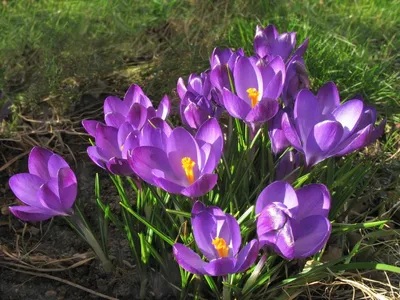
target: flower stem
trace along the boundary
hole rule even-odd
[[[111,262],[104,253],[102,248],[95,237],[89,229],[86,223],[81,215],[74,213],[69,220],[66,218],[67,221],[78,233],[90,246],[96,254],[101,261],[103,265],[104,270],[107,272],[112,272],[113,266]]]
[[[223,285],[223,300],[230,300],[231,298],[231,294],[230,287],[226,285]],[[227,278],[225,278],[224,281],[228,283]]]

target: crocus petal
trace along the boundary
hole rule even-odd
[[[13,215],[20,219],[24,221],[29,221],[33,222],[38,221],[43,221],[49,219],[54,216],[50,210],[42,209],[34,207],[28,206],[10,206],[9,209]]]
[[[276,155],[286,149],[290,144],[289,142],[286,138],[281,126],[282,122],[283,110],[279,110],[272,120],[270,120],[268,124],[268,132],[271,142],[271,147],[275,155]]]
[[[343,134],[343,129],[340,123],[335,121],[330,121],[326,120],[317,124],[312,129],[306,143],[305,150],[306,164],[309,166],[313,165],[323,160],[329,156],[328,152],[333,150],[337,146],[341,139]]]
[[[248,114],[251,109],[250,105],[245,101],[241,99],[230,91],[225,88],[224,87],[223,94],[223,99],[224,105],[229,114],[234,117],[240,119],[244,120]]]
[[[245,120],[247,123],[260,125],[271,119],[275,116],[279,109],[279,105],[278,101],[271,99],[264,99],[258,103],[255,107],[251,109]]]
[[[185,95],[187,91],[185,83],[183,79],[184,78],[179,78],[177,84],[177,92],[180,98],[180,99],[184,99]]]
[[[87,151],[88,155],[95,164],[104,169],[106,169],[106,161],[108,161],[108,158],[105,157],[99,153],[96,146],[89,146],[87,149]]]
[[[39,190],[40,186],[46,182],[43,179],[35,175],[26,173],[17,174],[12,176],[9,180],[9,185],[11,189],[17,198],[26,204],[35,207],[41,207],[37,200],[36,195]]]
[[[114,157],[110,159],[106,164],[107,169],[112,173],[117,175],[128,176],[133,174],[134,173],[131,168],[127,160]]]
[[[363,112],[363,101],[355,99],[346,102],[335,109],[332,114],[336,121],[340,122],[344,130],[343,135],[343,139],[350,135],[356,127],[358,123]]]
[[[59,195],[62,202],[63,207],[67,210],[71,208],[72,207],[77,196],[77,179],[74,172],[69,168],[63,168],[58,171],[58,181]]]
[[[205,273],[211,276],[221,276],[229,274],[235,273],[235,267],[236,259],[231,257],[230,258],[226,257],[227,258],[221,258],[215,259],[205,264],[204,269]]]
[[[340,99],[338,90],[336,86],[333,82],[328,82],[322,86],[319,90],[317,96],[317,98],[319,105],[320,112],[324,115],[327,115],[332,113],[340,104]]]
[[[217,182],[218,176],[217,174],[203,174],[192,184],[181,191],[182,194],[188,197],[195,198],[193,197],[198,197],[202,196],[207,193],[213,189]]]
[[[146,123],[143,128],[140,135],[140,146],[151,146],[156,147],[161,149],[165,149],[167,137],[169,137],[172,132],[171,128],[166,121],[159,118],[153,118]]]
[[[260,214],[265,207],[269,204],[275,202],[279,202],[284,204],[289,210],[293,214],[297,212],[298,201],[295,190],[293,188],[290,184],[284,181],[275,181],[268,186],[262,191],[257,200],[256,204],[255,213]]]
[[[268,84],[266,87],[264,84],[263,98],[276,99],[278,99],[282,92],[283,86],[283,76],[284,76],[282,72],[279,72],[274,76]]]
[[[87,133],[93,137],[95,137],[96,133],[96,129],[98,125],[102,123],[99,122],[94,120],[84,120],[83,119],[82,124],[84,128],[87,132]]]
[[[49,210],[55,211],[54,212],[54,214],[61,215],[67,215],[69,214],[64,213],[64,208],[61,202],[59,197],[55,194],[49,186],[47,182],[41,186],[37,194],[37,198],[43,206]]]
[[[170,178],[165,178],[165,177],[164,173],[157,172],[160,170],[156,170],[156,172],[155,173],[153,169],[154,180],[155,184],[163,189],[168,192],[174,194],[183,194],[183,192],[184,186],[171,180],[168,179]],[[159,175],[162,174],[161,176]]]
[[[109,158],[113,157],[117,157],[121,155],[121,151],[118,145],[118,129],[110,126],[106,126],[104,127],[98,127],[97,131],[96,132],[96,141],[95,139],[96,144],[98,153],[105,157]]]
[[[331,225],[328,219],[322,216],[318,215],[313,215],[315,216],[310,216],[302,220],[297,226],[295,234],[294,253],[294,258],[305,258],[314,254],[321,250],[326,243],[330,235],[331,229]]]
[[[278,56],[268,63],[258,63],[257,65],[259,68],[262,76],[263,82],[263,98],[277,99],[282,92],[283,84],[285,80],[286,69],[285,64],[281,57]]]
[[[192,219],[194,215],[198,214],[206,209],[206,207],[203,202],[202,202],[198,200],[197,200],[193,206],[192,207],[192,212],[191,210],[192,217]]]
[[[190,101],[189,105],[185,108],[183,113],[184,117],[183,120],[186,120],[186,125],[187,125],[191,128],[196,129],[198,128],[208,119],[209,115],[207,111],[205,111],[198,106],[194,103]]]
[[[276,242],[275,240],[274,246],[278,253],[279,253],[285,258],[290,260],[294,258],[295,241],[294,240],[292,229],[290,222],[289,220],[279,231],[276,237]],[[312,226],[311,224],[308,226]]]
[[[257,68],[251,62],[248,57],[239,57],[235,65],[234,76],[234,81],[236,92],[239,98],[243,99],[245,101],[250,101],[247,90],[250,88],[253,88],[260,92],[263,90],[262,79],[261,75]]]
[[[49,158],[48,163],[48,168],[49,174],[51,178],[55,178],[59,175],[57,175],[60,169],[65,168],[69,168],[69,166],[65,160],[60,156],[56,154],[54,154]]]
[[[105,115],[105,122],[107,126],[118,128],[124,123],[126,118],[122,114],[114,112],[110,112]]]
[[[300,138],[303,142],[306,141],[310,133],[314,126],[318,123],[320,114],[319,115],[318,104],[316,97],[308,90],[304,89],[298,93],[295,104],[294,111],[294,118],[298,134]]]
[[[181,267],[187,271],[191,273],[201,275],[205,274],[204,267],[206,263],[201,259],[199,255],[195,253],[195,252],[182,244],[178,243],[176,243],[173,247],[173,253],[176,260]]]
[[[266,206],[262,211],[257,219],[257,236],[261,236],[272,231],[281,229],[285,224],[287,220],[286,214],[273,203]]]
[[[39,147],[34,147],[31,151],[28,160],[28,165],[29,173],[37,176],[41,178],[46,181],[49,179],[48,164],[48,162],[50,158],[53,154],[52,152],[46,149]]]
[[[115,113],[125,116],[129,108],[122,100],[117,97],[113,96],[110,96],[106,98],[104,104],[104,115],[110,114],[111,113]]]
[[[232,256],[236,256],[240,248],[242,240],[241,237],[240,227],[236,219],[231,215],[226,213],[225,216],[227,225],[228,225],[226,229],[224,230],[229,230],[230,240],[231,244]],[[224,235],[221,228],[221,230],[218,236],[220,237],[224,237]],[[227,241],[228,243],[228,239],[224,239]]]
[[[170,173],[173,171],[169,165],[168,158],[165,152],[161,149],[155,147],[147,146],[142,146],[138,147],[131,151],[130,155],[128,155],[128,160],[129,164],[135,173],[145,181],[151,184],[154,184],[154,180],[153,169],[159,169],[166,173]]]
[[[287,151],[283,156],[278,162],[278,163],[275,169],[276,171],[275,179],[278,180],[284,180],[290,183],[294,182],[294,181],[297,177],[299,169],[295,172],[293,172],[296,167],[296,161],[294,151]],[[292,174],[289,176],[287,175]]]
[[[204,209],[193,215],[193,209],[192,211],[192,216],[191,220],[192,224],[194,238],[198,247],[204,256],[209,260],[215,259],[219,257],[218,253],[215,248],[212,242],[217,236],[217,221],[215,216],[211,212]]]
[[[257,240],[253,239],[245,246],[242,249],[239,253],[237,259],[234,273],[238,273],[247,270],[250,266],[254,264],[254,263],[257,258],[259,250],[259,244]]]
[[[146,96],[140,86],[136,85],[137,84],[132,84],[129,88],[124,97],[123,103],[129,108],[135,103],[138,103],[147,108],[152,106],[152,104],[148,97]]]
[[[202,172],[206,173],[210,173],[214,171],[220,160],[222,154],[223,146],[223,137],[221,128],[219,124],[215,118],[210,118],[200,127],[196,134],[195,138],[202,150],[204,150],[202,145],[207,144],[211,146],[207,154],[202,160],[202,164],[201,168]]]
[[[286,138],[290,143],[293,147],[299,151],[303,152],[301,142],[297,132],[296,131],[295,127],[292,123],[287,113],[284,113],[282,117],[282,121],[281,126]]]
[[[298,206],[297,216],[296,220],[300,220],[312,215],[319,215],[327,217],[329,212],[330,208],[331,199],[330,194],[326,186],[322,184],[309,184],[295,191],[298,199],[299,207]]]
[[[127,115],[127,121],[133,125],[137,130],[139,130],[143,127],[146,122],[148,118],[148,111],[146,107],[138,103],[134,103],[131,107]]]
[[[305,53],[308,47],[309,42],[309,38],[306,38],[304,42],[299,46],[293,54],[292,56],[297,56],[295,55],[302,57]]]
[[[168,117],[170,110],[170,106],[171,106],[169,98],[166,94],[162,99],[159,105],[156,113],[156,117],[160,118],[164,120]]]
[[[166,146],[166,150],[171,167],[174,171],[177,178],[184,180],[186,179],[186,175],[184,170],[182,166],[182,159],[185,157],[189,157],[195,164],[193,169],[194,173],[194,179],[196,180],[198,175],[199,165],[199,161],[201,160],[201,156],[200,151],[196,142],[194,138],[188,131],[181,127],[176,127],[172,132],[170,136],[167,140]],[[182,145],[186,145],[183,148]]]

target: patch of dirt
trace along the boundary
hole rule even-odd
[[[136,271],[127,240],[114,226],[110,224],[109,237],[109,250],[116,269],[111,273],[106,273],[103,269],[99,260],[90,258],[95,256],[89,247],[69,226],[63,218],[57,217],[50,221],[25,224],[11,215],[6,207],[16,202],[15,197],[8,187],[9,174],[1,173],[0,178],[0,190],[3,194],[0,198],[0,206],[2,210],[0,217],[0,299],[18,300],[51,299],[49,300],[104,299],[99,295],[91,294],[72,285],[79,285],[90,290],[119,299],[138,299],[140,292],[140,278]],[[106,172],[94,165],[84,152],[76,157],[78,169],[74,167],[73,160],[67,158],[78,177],[79,189],[78,200],[89,223],[96,233],[98,212],[94,196],[94,183],[95,173],[99,172],[101,178],[102,200],[109,202],[111,207],[118,209],[119,197]],[[175,292],[160,274],[153,272],[150,277],[145,290],[146,299],[174,299]],[[12,173],[27,172],[27,155],[14,168]],[[87,143],[80,136],[82,140],[77,150],[85,149]],[[64,269],[75,265],[79,265],[66,270],[49,272],[48,269]],[[28,274],[22,272],[32,272],[36,274],[44,274],[44,277]],[[57,280],[48,276],[57,276]],[[23,264],[29,266],[24,268]]]

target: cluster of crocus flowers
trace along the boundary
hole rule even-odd
[[[199,197],[210,191],[217,184],[217,175],[213,173],[221,158],[223,146],[223,135],[219,124],[214,118],[210,118],[201,126],[194,137],[185,129],[181,127],[177,127],[170,132],[161,131],[163,138],[159,139],[159,143],[151,145],[142,145],[129,152],[129,164],[138,176],[148,183],[159,187],[170,193],[184,195],[188,197]],[[142,135],[146,138],[146,133]]]
[[[240,228],[238,223],[234,217],[229,214],[223,212],[220,208],[212,206],[207,208],[202,202],[197,201],[193,206],[191,219],[194,238],[197,246],[208,261],[204,261],[198,254],[186,246],[180,243],[176,243],[173,247],[173,252],[176,260],[182,268],[194,274],[214,276],[222,276],[242,272],[248,269],[255,261],[258,255],[259,249],[258,242],[255,238],[249,242],[240,250],[242,243]]]
[[[180,113],[183,124],[193,129],[197,129],[209,118],[213,117],[218,118],[222,112],[223,108],[218,105],[218,97],[215,91],[210,90],[212,88],[209,76],[209,72],[204,72],[199,75],[195,74],[189,75],[187,86],[185,84],[183,78],[179,78],[177,85],[177,91],[181,100],[180,105]]]
[[[266,245],[270,246],[278,253],[287,259],[304,258],[312,255],[321,250],[329,238],[331,230],[331,224],[327,218],[329,212],[331,199],[328,189],[323,184],[311,184],[303,187],[295,191],[290,184],[284,181],[276,181],[264,189],[257,199],[255,211],[257,216],[257,233],[260,244],[260,247]]]
[[[17,217],[25,221],[41,221],[46,220],[55,216],[70,216],[73,212],[72,207],[77,195],[77,180],[75,174],[64,159],[60,156],[46,149],[38,147],[34,147],[31,151],[28,160],[28,165],[29,173],[16,174],[10,178],[9,183],[11,189],[19,200],[26,204],[23,206],[11,206],[10,211]]]
[[[167,96],[163,98],[157,110],[155,110],[151,102],[138,85],[134,84],[127,91],[123,100],[113,96],[107,97],[104,104],[104,112],[105,124],[94,120],[84,120],[82,123],[87,132],[95,139],[95,145],[88,147],[87,151],[90,158],[100,167],[109,171],[114,174],[120,175],[129,176],[134,174],[127,161],[127,153],[138,145],[138,136],[141,130],[148,120],[156,117],[164,119],[168,117],[170,109],[170,102]]]
[[[210,68],[199,75],[191,74],[186,83],[181,77],[177,84],[182,122],[188,130],[182,127],[171,128],[166,120],[170,111],[170,100],[166,95],[156,110],[138,85],[133,84],[127,91],[123,100],[110,96],[104,102],[104,122],[84,119],[83,126],[94,139],[94,145],[88,147],[88,154],[95,164],[113,174],[124,176],[137,176],[148,184],[156,186],[172,194],[179,194],[194,199],[209,192],[217,185],[218,177],[216,170],[223,154],[224,136],[217,120],[224,108],[233,117],[243,120],[250,128],[253,135],[267,121],[273,153],[277,156],[291,146],[295,149],[286,151],[277,164],[276,175],[277,181],[266,187],[258,197],[255,210],[256,216],[257,239],[250,240],[241,250],[242,242],[239,224],[234,217],[215,206],[208,207],[198,201],[193,205],[191,218],[194,240],[206,260],[185,245],[177,243],[172,248],[179,266],[192,273],[213,276],[222,276],[245,271],[254,263],[261,247],[269,247],[286,259],[306,258],[322,250],[329,237],[332,228],[328,218],[331,199],[328,189],[323,184],[311,184],[296,190],[288,183],[294,181],[299,172],[294,170],[304,164],[309,168],[329,157],[345,155],[376,140],[383,132],[385,120],[375,127],[376,110],[359,99],[354,99],[341,104],[337,87],[332,83],[325,84],[316,96],[309,91],[309,82],[303,56],[308,46],[308,38],[296,50],[296,33],[279,33],[272,24],[264,28],[257,26],[254,42],[255,56],[247,57],[242,49],[236,50],[215,48],[210,58]],[[75,218],[72,207],[77,194],[77,181],[74,173],[64,159],[48,150],[35,147],[29,157],[29,174],[17,174],[10,178],[10,188],[26,206],[10,206],[11,213],[24,221],[41,221],[56,216],[70,216],[105,264],[109,263],[96,240],[81,220]]]
[[[375,128],[376,112],[374,108],[370,106],[364,105],[363,101],[359,99],[354,99],[341,104],[338,91],[334,83],[329,82],[322,87],[316,96],[308,90],[303,90],[298,93],[292,113],[284,113],[282,117],[282,126],[285,136],[292,146],[300,152],[304,154],[306,166],[311,166],[317,164],[327,158],[334,156],[343,156],[355,150],[366,146],[377,139],[383,132],[385,121],[383,121]]]

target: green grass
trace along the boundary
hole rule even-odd
[[[131,82],[138,82],[153,101],[158,102],[164,93],[171,95],[176,106],[178,100],[174,91],[177,79],[207,69],[209,56],[214,47],[244,47],[247,54],[252,54],[252,41],[256,24],[275,24],[280,32],[296,30],[298,43],[309,37],[310,43],[305,58],[314,92],[326,81],[334,81],[338,86],[343,101],[361,93],[366,102],[376,105],[380,118],[388,118],[388,125],[382,142],[348,158],[347,166],[350,170],[360,164],[370,171],[364,177],[356,177],[358,183],[347,190],[336,189],[333,185],[334,198],[348,201],[348,206],[341,217],[344,221],[357,223],[393,218],[400,195],[398,187],[400,166],[398,152],[400,136],[395,124],[400,122],[400,42],[398,30],[400,26],[400,1],[322,1],[253,1],[210,1],[155,0],[149,1],[76,1],[9,1],[0,8],[0,88],[6,93],[6,99],[14,99],[14,118],[8,121],[9,134],[18,135],[24,124],[17,113],[39,119],[56,117],[63,118],[73,117],[75,107],[80,105],[83,95],[91,95],[96,98],[107,94],[123,95]],[[370,236],[371,230],[361,230],[360,234],[366,238],[359,245],[354,243],[348,234],[339,235],[334,246],[347,253],[355,249],[364,249],[368,258],[394,264],[396,260],[385,255],[395,247],[396,236],[383,245],[375,246],[381,240]]]

